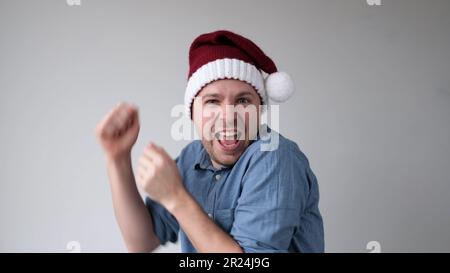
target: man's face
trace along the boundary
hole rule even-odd
[[[260,113],[259,111],[261,102],[260,97],[252,86],[244,82],[237,80],[224,79],[215,81],[206,86],[199,92],[194,101],[193,106],[193,119],[202,141],[203,145],[210,156],[214,167],[219,168],[225,166],[232,166],[239,158],[252,141],[256,138],[259,123]]]

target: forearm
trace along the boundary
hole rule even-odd
[[[198,252],[218,252],[241,253],[243,252],[240,246],[233,238],[214,223],[202,209],[198,203],[185,191],[181,191],[177,199],[177,202],[169,210],[176,219],[191,242]]]
[[[152,219],[137,189],[131,163],[131,155],[117,159],[108,159],[107,164],[108,174],[111,188],[114,210],[117,221],[127,247],[130,252],[149,252],[155,249],[160,243],[153,231]]]

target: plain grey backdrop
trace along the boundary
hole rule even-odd
[[[134,161],[149,140],[160,143],[174,158],[189,141],[173,141],[169,130],[176,119],[169,116],[172,107],[183,102],[188,65],[187,55],[190,43],[199,34],[220,29],[229,29],[252,39],[273,59],[281,70],[289,72],[296,82],[297,92],[289,102],[281,105],[281,133],[296,142],[307,156],[319,182],[321,195],[320,209],[324,217],[326,252],[368,252],[366,246],[369,241],[378,241],[383,252],[450,251],[450,0],[381,0],[382,6],[369,6],[365,0],[227,1],[146,1],[81,0],[81,6],[69,6],[65,0],[0,0],[0,252],[67,252],[67,242],[78,241],[83,252],[121,252],[126,250],[114,218],[103,155],[93,133],[95,125],[105,113],[119,101],[130,101],[140,106],[141,132],[133,153]],[[179,245],[167,245],[157,251],[179,251]]]

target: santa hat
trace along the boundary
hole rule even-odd
[[[287,73],[278,71],[276,66],[272,60],[255,44],[251,40],[229,31],[221,30],[198,36],[191,45],[189,53],[189,67],[188,80],[185,95],[185,104],[187,117],[191,118],[191,108],[194,99],[201,89],[209,83],[221,79],[235,79],[243,81],[253,86],[260,96],[262,100],[262,104],[268,104],[268,97],[275,102],[283,102],[288,100],[294,92],[294,85],[292,79]],[[263,72],[268,74],[264,79]]]

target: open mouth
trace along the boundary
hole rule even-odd
[[[220,131],[215,134],[215,137],[218,142],[221,149],[227,151],[233,151],[237,149],[240,145],[241,141],[240,142],[241,133],[236,131]]]

